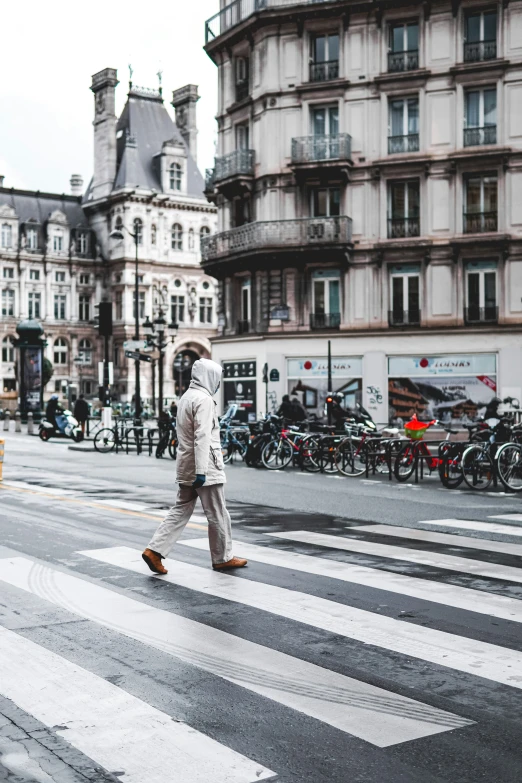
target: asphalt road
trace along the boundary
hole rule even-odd
[[[519,783],[522,777],[522,567],[522,505],[519,498],[498,493],[449,492],[430,479],[418,486],[287,472],[275,473],[231,466],[227,491],[234,525],[235,553],[249,557],[248,568],[233,575],[215,574],[209,567],[205,522],[199,510],[173,553],[167,579],[147,574],[139,555],[175,494],[175,465],[169,459],[71,452],[63,442],[44,444],[25,435],[7,434],[0,505],[0,780],[24,783],[119,780],[129,783],[244,783],[273,779],[288,783],[442,783]]]

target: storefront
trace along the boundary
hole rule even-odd
[[[326,398],[329,391],[336,393],[342,393],[344,397],[343,407],[354,407],[356,402],[361,403],[362,393],[362,359],[358,357],[348,357],[332,358],[332,390],[328,389],[328,363],[325,357],[308,357],[304,358],[287,358],[287,387],[289,396],[296,396],[310,414],[314,414],[323,418]]]
[[[482,354],[435,356],[393,356],[388,358],[389,417],[393,421],[399,419],[406,421],[415,413],[421,419],[437,419],[445,423],[467,423],[479,416],[487,404],[497,393],[497,354]]]
[[[244,422],[252,422],[256,420],[257,414],[256,379],[257,361],[223,361],[223,392],[224,408],[225,412],[231,404],[235,404],[239,407],[235,418]]]

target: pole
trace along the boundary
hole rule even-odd
[[[104,396],[103,407],[109,407],[110,403],[109,398],[109,388],[110,384],[109,375],[109,337],[106,335],[104,335],[104,366],[103,370],[104,390]],[[80,394],[81,392],[81,369],[80,371]]]
[[[332,374],[331,351],[331,342],[332,341],[328,340],[328,395],[331,396],[333,391],[332,386]],[[332,418],[331,403],[327,407],[328,425],[330,426],[332,422]]]
[[[135,336],[134,334],[135,340],[139,340],[139,292],[138,269],[138,230],[135,225],[134,239],[135,243]],[[141,401],[140,378],[140,361],[138,358],[135,362],[135,418],[137,422],[140,422],[141,416]]]
[[[162,336],[159,343],[158,377],[158,415],[161,415],[163,408],[163,387],[164,353],[164,349],[165,347]]]
[[[152,409],[154,413],[156,410],[156,395],[155,391],[156,387],[155,384],[155,380],[156,360],[153,360],[151,364],[152,386]]]

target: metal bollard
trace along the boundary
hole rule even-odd
[[[27,434],[29,435],[33,435],[34,429],[33,414],[32,412],[28,412],[27,421]]]
[[[15,432],[18,432],[17,433],[22,431],[21,424],[21,415],[20,411],[16,411],[15,416]]]
[[[5,442],[4,439],[0,439],[0,483],[2,480],[3,461],[4,459],[4,446]]]
[[[6,410],[4,421],[3,430],[5,431],[9,431],[10,421],[10,412]]]

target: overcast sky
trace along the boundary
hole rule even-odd
[[[217,70],[203,50],[205,20],[218,11],[219,0],[90,0],[86,4],[73,0],[23,0],[23,2],[2,3],[2,41],[0,47],[0,173],[5,175],[4,186],[68,193],[71,173],[82,174],[86,185],[91,176],[94,98],[90,89],[91,75],[106,67],[117,68],[120,83],[116,90],[118,115],[124,106],[128,89],[128,64],[132,63],[134,85],[156,88],[158,84],[157,71],[162,70],[165,105],[173,117],[170,103],[172,90],[188,83],[198,84],[201,98],[198,104],[198,163],[201,170],[212,164],[216,134]]]

